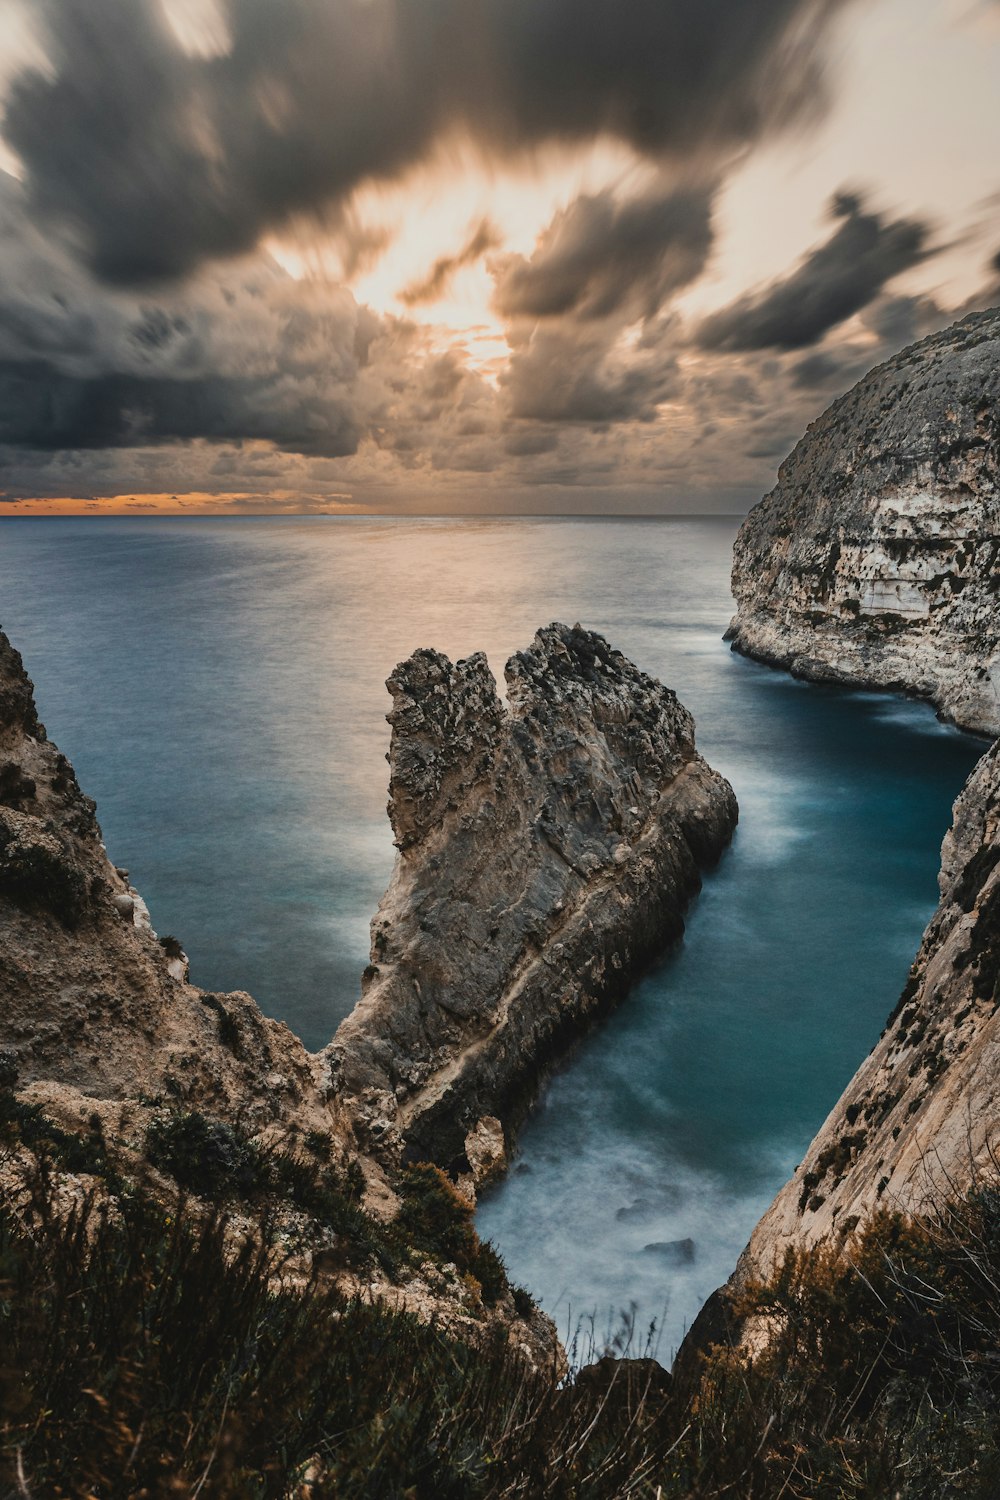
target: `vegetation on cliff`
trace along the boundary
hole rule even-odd
[[[925,1220],[883,1215],[837,1247],[791,1252],[771,1280],[747,1286],[736,1312],[752,1336],[738,1348],[723,1344],[689,1361],[673,1380],[650,1359],[602,1359],[565,1379],[559,1366],[533,1364],[495,1322],[468,1334],[341,1291],[316,1276],[301,1278],[278,1216],[265,1201],[250,1222],[236,1204],[180,1199],[173,1211],[135,1185],[108,1194],[99,1178],[68,1177],[44,1148],[37,1169],[0,1203],[0,1491],[12,1497],[301,1497],[370,1500],[486,1500],[495,1497],[646,1497],[657,1500],[696,1496],[986,1500],[1000,1492],[1000,1179],[997,1174]],[[422,1168],[392,1246],[475,1252],[474,1235],[435,1168]],[[7,1142],[22,1128],[7,1115]]]

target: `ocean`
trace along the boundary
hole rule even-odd
[[[623,1006],[564,1062],[525,1127],[514,1171],[481,1205],[477,1221],[509,1266],[569,1335],[582,1321],[598,1336],[632,1323],[640,1343],[652,1323],[666,1359],[706,1296],[727,1277],[750,1231],[879,1033],[901,987],[936,898],[936,872],[951,805],[983,744],[939,724],[927,707],[883,696],[810,686],[734,656],[720,639],[732,610],[727,574],[737,519],[414,519],[13,519],[0,522],[0,623],[24,655],[45,724],[95,799],[109,851],[146,897],[157,930],[182,939],[199,985],[248,991],[315,1049],[355,1003],[368,951],[368,924],[393,866],[386,803],[386,675],[416,646],[433,646],[455,657],[484,649],[501,683],[504,660],[554,618],[598,630],[646,671],[673,687],[695,715],[701,752],[734,783],[742,814],[734,844],[692,908],[685,941],[639,981]]]

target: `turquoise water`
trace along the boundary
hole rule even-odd
[[[96,799],[109,850],[147,897],[157,929],[183,938],[196,981],[210,988],[244,988],[317,1047],[354,1003],[367,953],[367,926],[392,865],[386,814],[386,675],[415,646],[432,645],[454,656],[485,648],[495,671],[549,619],[581,620],[675,689],[696,716],[700,749],[735,784],[742,818],[734,844],[694,905],[684,946],[640,982],[627,1002],[553,1080],[524,1134],[518,1168],[480,1209],[480,1225],[564,1329],[591,1312],[602,1327],[634,1303],[640,1321],[661,1320],[664,1354],[732,1265],[750,1230],[876,1037],[900,989],[935,899],[939,849],[952,802],[982,746],[940,725],[922,705],[807,686],[733,656],[719,639],[731,613],[727,573],[736,520],[352,520],[16,520],[0,523],[0,622],[26,657],[46,724]],[[679,1266],[646,1245],[693,1240],[693,1259]]]

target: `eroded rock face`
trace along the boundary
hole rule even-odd
[[[433,652],[419,651],[389,681],[393,698],[390,811],[400,853],[393,880],[375,920],[365,997],[326,1053],[310,1056],[287,1028],[264,1017],[248,994],[207,994],[188,982],[186,961],[177,940],[158,940],[141,897],[106,855],[92,802],[80,791],[70,764],[46,738],[20,657],[0,633],[0,1089],[16,1089],[21,1104],[77,1135],[97,1121],[122,1170],[150,1171],[142,1149],[151,1120],[163,1109],[194,1110],[237,1127],[269,1151],[322,1150],[332,1161],[361,1167],[366,1210],[382,1220],[394,1217],[406,1159],[430,1158],[459,1170],[467,1196],[506,1167],[506,1130],[545,1062],[625,987],[636,967],[681,931],[680,909],[730,835],[737,814],[732,792],[694,751],[692,720],[673,696],[588,632],[551,626],[508,665],[509,713],[481,655],[455,665]],[[372,1296],[470,1335],[499,1327],[533,1361],[549,1364],[559,1355],[555,1326],[537,1309],[525,1315],[507,1292],[488,1310],[452,1264],[344,1269],[327,1221],[311,1224],[302,1205],[285,1204],[302,1275],[330,1275],[347,1295]]]
[[[287,1028],[262,1016],[248,994],[207,995],[186,982],[186,965],[174,944],[169,952],[158,941],[142,899],[107,857],[92,801],[81,792],[69,762],[48,739],[35,711],[32,686],[18,654],[0,633],[0,1039],[23,1087],[39,1081],[77,1089],[97,1100],[120,1100],[144,1094],[238,1118],[251,1131],[277,1120],[328,1125],[315,1063]]]
[[[956,804],[953,826],[944,842],[939,908],[929,925],[902,996],[880,1040],[849,1085],[805,1155],[804,1160],[755,1230],[736,1277],[772,1269],[789,1245],[806,1246],[825,1240],[837,1243],[880,1208],[916,1213],[971,1185],[981,1172],[993,1179],[1000,1142],[1000,747],[997,743],[979,762]]]
[[[731,836],[738,812],[731,788],[696,754],[692,719],[671,692],[647,677],[595,633],[553,624],[506,664],[508,712],[482,654],[454,664],[436,652],[418,650],[387,682],[393,697],[389,809],[399,853],[391,882],[372,925],[372,947],[363,1000],[341,1026],[326,1055],[337,1092],[347,1101],[361,1138],[389,1157],[429,1159],[463,1173],[481,1162],[485,1116],[511,1130],[548,1063],[629,985],[638,968],[682,933],[682,909]]]
[[[739,608],[728,633],[737,650],[805,677],[903,691],[929,699],[948,720],[994,737],[1000,731],[1000,310],[976,314],[908,349],[871,373],[823,414],[781,467],[777,487],[747,516],[734,551],[733,589]]]
[[[81,793],[69,763],[46,738],[19,655],[0,637],[0,1043],[15,1059],[21,1087],[43,1082],[104,1101],[149,1097],[236,1120],[245,1130],[333,1130],[393,1170],[403,1159],[430,1159],[464,1174],[470,1190],[504,1169],[504,1140],[544,1069],[629,983],[638,968],[682,932],[682,908],[731,836],[737,813],[732,790],[695,752],[693,722],[674,694],[640,672],[596,634],[552,625],[507,664],[508,710],[481,654],[454,665],[434,651],[418,651],[392,676],[390,815],[400,853],[389,889],[372,924],[372,962],[363,979],[363,998],[324,1054],[310,1055],[287,1028],[262,1016],[248,994],[208,995],[189,983],[180,945],[158,941],[142,899],[106,855],[92,802]]]

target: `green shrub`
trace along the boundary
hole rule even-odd
[[[525,1288],[514,1285],[511,1289],[515,1310],[521,1319],[530,1319],[536,1311],[536,1305],[531,1295]]]
[[[149,1127],[146,1138],[146,1154],[152,1164],[170,1175],[182,1187],[211,1200],[252,1193],[261,1185],[262,1167],[260,1154],[254,1145],[227,1123],[211,1119],[195,1111],[158,1117]]]
[[[203,1005],[216,1013],[218,1020],[218,1033],[220,1042],[238,1059],[242,1054],[242,1045],[239,1027],[231,1014],[218,995],[202,991],[200,998]]]
[[[401,1207],[394,1229],[406,1246],[439,1261],[454,1263],[458,1271],[473,1276],[480,1286],[484,1303],[492,1307],[508,1288],[507,1276],[502,1260],[492,1245],[479,1239],[473,1224],[474,1208],[442,1170],[431,1163],[418,1163],[405,1169],[399,1186]]]
[[[90,1174],[103,1178],[115,1192],[123,1185],[109,1163],[106,1143],[99,1115],[93,1115],[86,1132],[67,1131],[46,1116],[41,1108],[17,1097],[12,1088],[0,1085],[0,1142],[10,1145],[22,1145],[29,1148],[37,1155],[50,1157],[69,1172]]]
[[[419,1163],[405,1168],[399,1186],[401,1206],[396,1224],[409,1245],[466,1270],[470,1269],[479,1244],[473,1224],[473,1207],[441,1169],[430,1163]]]
[[[53,914],[62,925],[72,929],[79,923],[86,904],[87,888],[85,879],[62,840],[35,820],[31,820],[32,828],[26,831],[0,814],[0,894],[24,909],[31,910],[41,908]]]
[[[305,1148],[321,1160],[329,1160],[332,1144],[329,1132],[314,1129],[307,1132],[305,1138]]]

